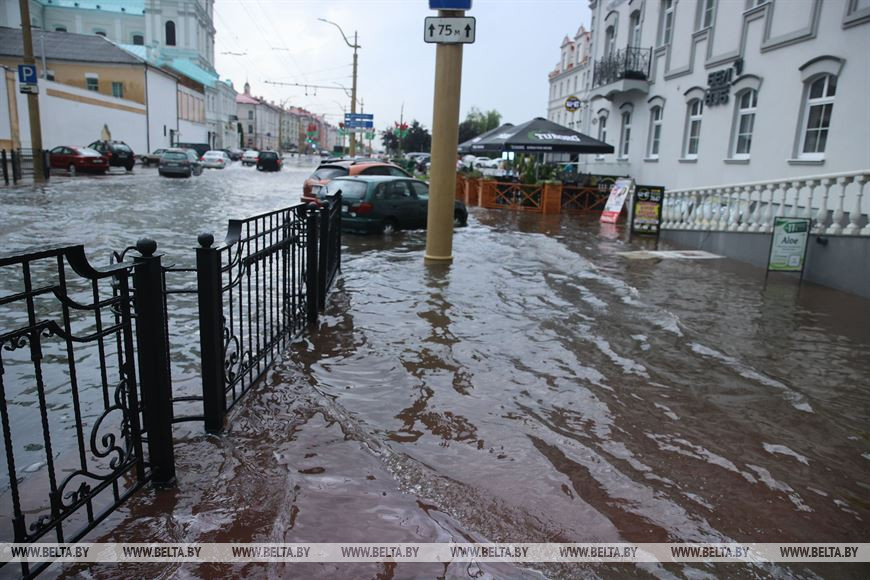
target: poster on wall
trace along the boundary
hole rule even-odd
[[[802,272],[804,267],[811,220],[807,218],[797,218],[775,217],[774,222],[767,271],[788,272]]]
[[[621,178],[617,180],[612,187],[604,210],[599,221],[603,223],[616,223],[624,205],[626,199],[631,193],[634,188],[634,179]]]
[[[632,234],[649,235],[659,236],[661,218],[661,214],[664,192],[664,188],[660,186],[637,185],[632,199],[630,226]]]

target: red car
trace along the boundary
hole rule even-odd
[[[319,204],[316,192],[333,178],[363,175],[374,175],[410,178],[414,177],[401,168],[391,163],[367,159],[350,160],[344,159],[343,160],[327,161],[321,164],[313,174],[306,179],[303,185],[302,202]]]
[[[108,159],[93,149],[82,147],[58,146],[50,151],[50,168],[67,169],[70,173],[77,172],[88,172],[105,173],[109,167]]]

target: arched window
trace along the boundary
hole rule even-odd
[[[619,157],[624,159],[628,158],[631,132],[631,124],[632,114],[631,110],[624,110],[621,115],[621,131],[619,153]]]
[[[65,26],[61,25],[58,25],[54,27],[54,31],[59,32],[67,32],[67,28]]]
[[[598,140],[605,142],[607,141],[607,115],[600,115],[598,121]]]
[[[640,10],[636,10],[631,13],[629,20],[629,40],[628,47],[640,47],[641,35]]]
[[[144,35],[140,34],[133,34],[132,37],[132,41],[134,45],[144,45]]]
[[[176,46],[176,34],[175,23],[171,20],[166,22],[165,27],[165,44],[168,46]]]
[[[687,107],[687,122],[685,135],[684,154],[684,158],[689,159],[697,159],[700,140],[701,123],[703,111],[703,102],[701,98],[696,98],[689,101]]]
[[[107,35],[107,34],[104,30],[100,29],[95,29],[94,32],[94,34],[98,35],[105,38]]]
[[[750,155],[756,110],[757,106],[757,91],[753,89],[747,89],[737,95],[735,107],[734,138],[733,137],[734,149],[732,157],[736,159],[748,159]]]
[[[659,159],[660,142],[662,127],[663,109],[659,104],[651,108],[650,113],[650,133],[647,157],[651,159]]]
[[[605,33],[605,45],[604,49],[607,56],[612,56],[615,51],[615,30],[613,26],[607,26]]]
[[[670,44],[672,35],[674,16],[674,0],[661,0],[660,20],[659,29],[659,45],[665,45]]]
[[[831,74],[824,74],[808,82],[804,107],[804,115],[801,147],[800,154],[802,158],[817,159],[823,159],[826,145],[837,85],[837,77]]]

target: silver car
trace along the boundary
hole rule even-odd
[[[164,151],[160,159],[158,166],[158,171],[161,176],[191,177],[193,175],[200,175],[203,170],[202,164],[199,160],[195,151],[187,149],[171,148]]]
[[[212,168],[223,169],[231,163],[231,159],[226,152],[218,150],[210,150],[204,154],[201,161],[204,168]]]

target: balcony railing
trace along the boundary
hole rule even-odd
[[[647,80],[649,76],[652,50],[651,48],[627,47],[604,57],[595,62],[593,77],[593,88],[606,85],[624,79]]]

